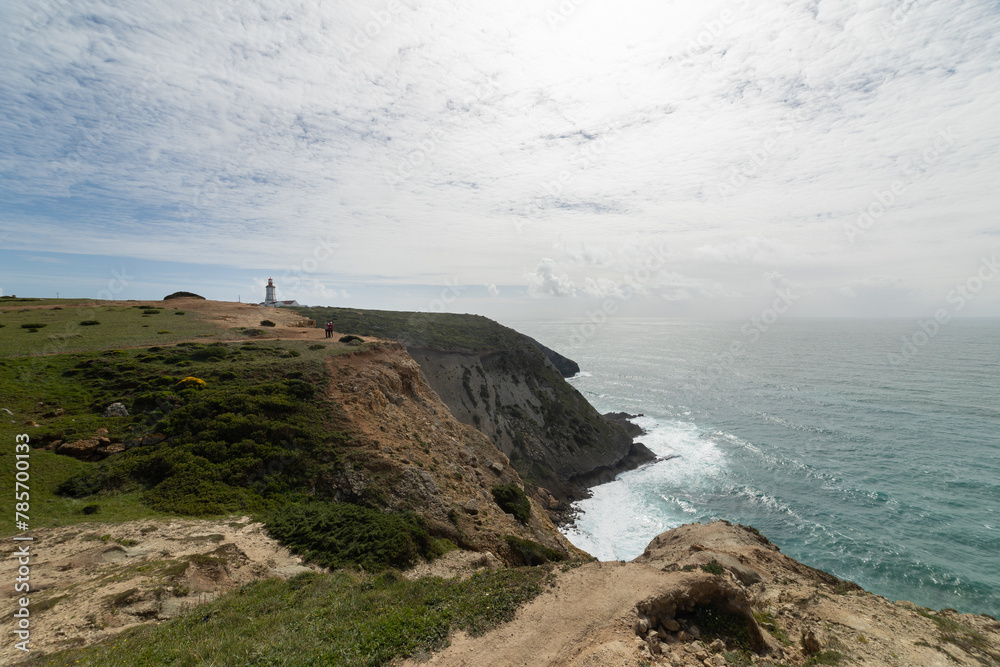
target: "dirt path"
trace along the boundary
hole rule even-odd
[[[482,637],[472,638],[462,633],[455,636],[450,647],[432,657],[425,665],[476,667],[500,667],[548,665],[582,665],[608,667],[637,665],[635,647],[634,606],[642,600],[661,591],[668,585],[659,569],[644,565],[594,562],[557,574],[554,586],[520,610],[513,621]],[[421,663],[411,661],[403,664],[414,667]]]

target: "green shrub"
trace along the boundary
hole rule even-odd
[[[275,322],[271,321],[272,320],[265,319],[260,322],[260,326],[268,327],[272,327],[276,326]]]
[[[156,333],[161,334],[172,334],[172,331],[168,330],[160,330]]]
[[[313,344],[308,347],[309,350],[319,350],[324,349],[325,346],[321,344]]]
[[[99,321],[90,319],[92,320],[85,320],[80,322],[81,327],[82,326],[88,326],[99,325],[100,323]]]
[[[355,335],[346,335],[339,338],[339,342],[347,344],[358,343],[362,343],[364,342],[362,338]]]
[[[431,539],[420,518],[412,513],[390,514],[347,503],[315,502],[283,506],[266,517],[266,525],[271,535],[298,554],[322,566],[333,568],[357,565],[369,570],[380,570],[390,567],[404,568],[415,562],[419,556],[431,557],[436,555],[435,542]]]
[[[27,323],[19,325],[23,329],[38,329],[43,328],[48,325],[44,323]]]
[[[531,540],[518,538],[515,536],[507,535],[504,539],[512,551],[521,561],[524,565],[531,566],[551,562],[556,562],[566,560],[566,555],[553,549],[546,547]]]
[[[701,569],[707,573],[719,576],[725,572],[724,568],[714,559],[705,564],[701,565]]]
[[[175,310],[174,315],[185,315],[185,311],[176,311]]]
[[[88,504],[82,508],[82,513],[86,515],[90,515],[95,514],[99,511],[100,507],[98,504]]]
[[[522,489],[514,484],[508,484],[495,486],[490,490],[497,505],[506,513],[512,514],[517,519],[523,523],[527,523],[530,517],[531,511],[531,507],[530,502]]]

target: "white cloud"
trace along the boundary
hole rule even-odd
[[[993,193],[1000,155],[994,110],[1000,105],[1000,8],[985,2],[818,4],[808,0],[642,2],[636,5],[586,4],[553,29],[546,19],[547,3],[428,0],[419,4],[313,3],[280,5],[244,0],[218,7],[189,1],[142,6],[91,0],[48,6],[14,0],[1,10],[12,37],[0,43],[0,163],[1,217],[10,236],[3,246],[19,251],[107,254],[293,272],[331,237],[336,247],[316,268],[324,283],[415,283],[460,274],[472,285],[525,285],[531,295],[573,295],[570,275],[521,272],[543,254],[555,257],[587,295],[607,293],[625,281],[644,249],[669,244],[675,274],[701,278],[636,284],[644,293],[688,300],[733,296],[765,268],[832,295],[881,269],[899,277],[901,289],[937,293],[991,241],[1000,205]],[[872,228],[849,244],[842,231],[896,182],[905,186]],[[329,288],[309,287],[315,299],[347,298]],[[943,130],[956,139],[927,160]]]
[[[558,275],[555,271],[556,263],[551,259],[543,258],[533,274],[527,274],[528,294],[533,298],[556,297],[569,297],[577,294],[573,283],[566,274]]]

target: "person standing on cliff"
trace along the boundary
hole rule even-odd
[[[333,330],[333,325],[332,321],[328,321],[325,326],[326,336],[324,337],[329,338],[333,337],[332,336]]]

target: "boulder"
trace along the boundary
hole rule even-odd
[[[810,630],[803,633],[802,636],[801,641],[804,652],[809,655],[813,655],[819,653],[822,649],[822,644],[813,631]]]
[[[99,444],[97,439],[85,439],[69,443],[64,443],[59,446],[56,451],[59,454],[65,455],[84,460],[89,460],[95,453]]]
[[[129,416],[127,409],[121,402],[115,402],[108,406],[102,414],[102,416],[106,418],[115,417],[125,417]]]

